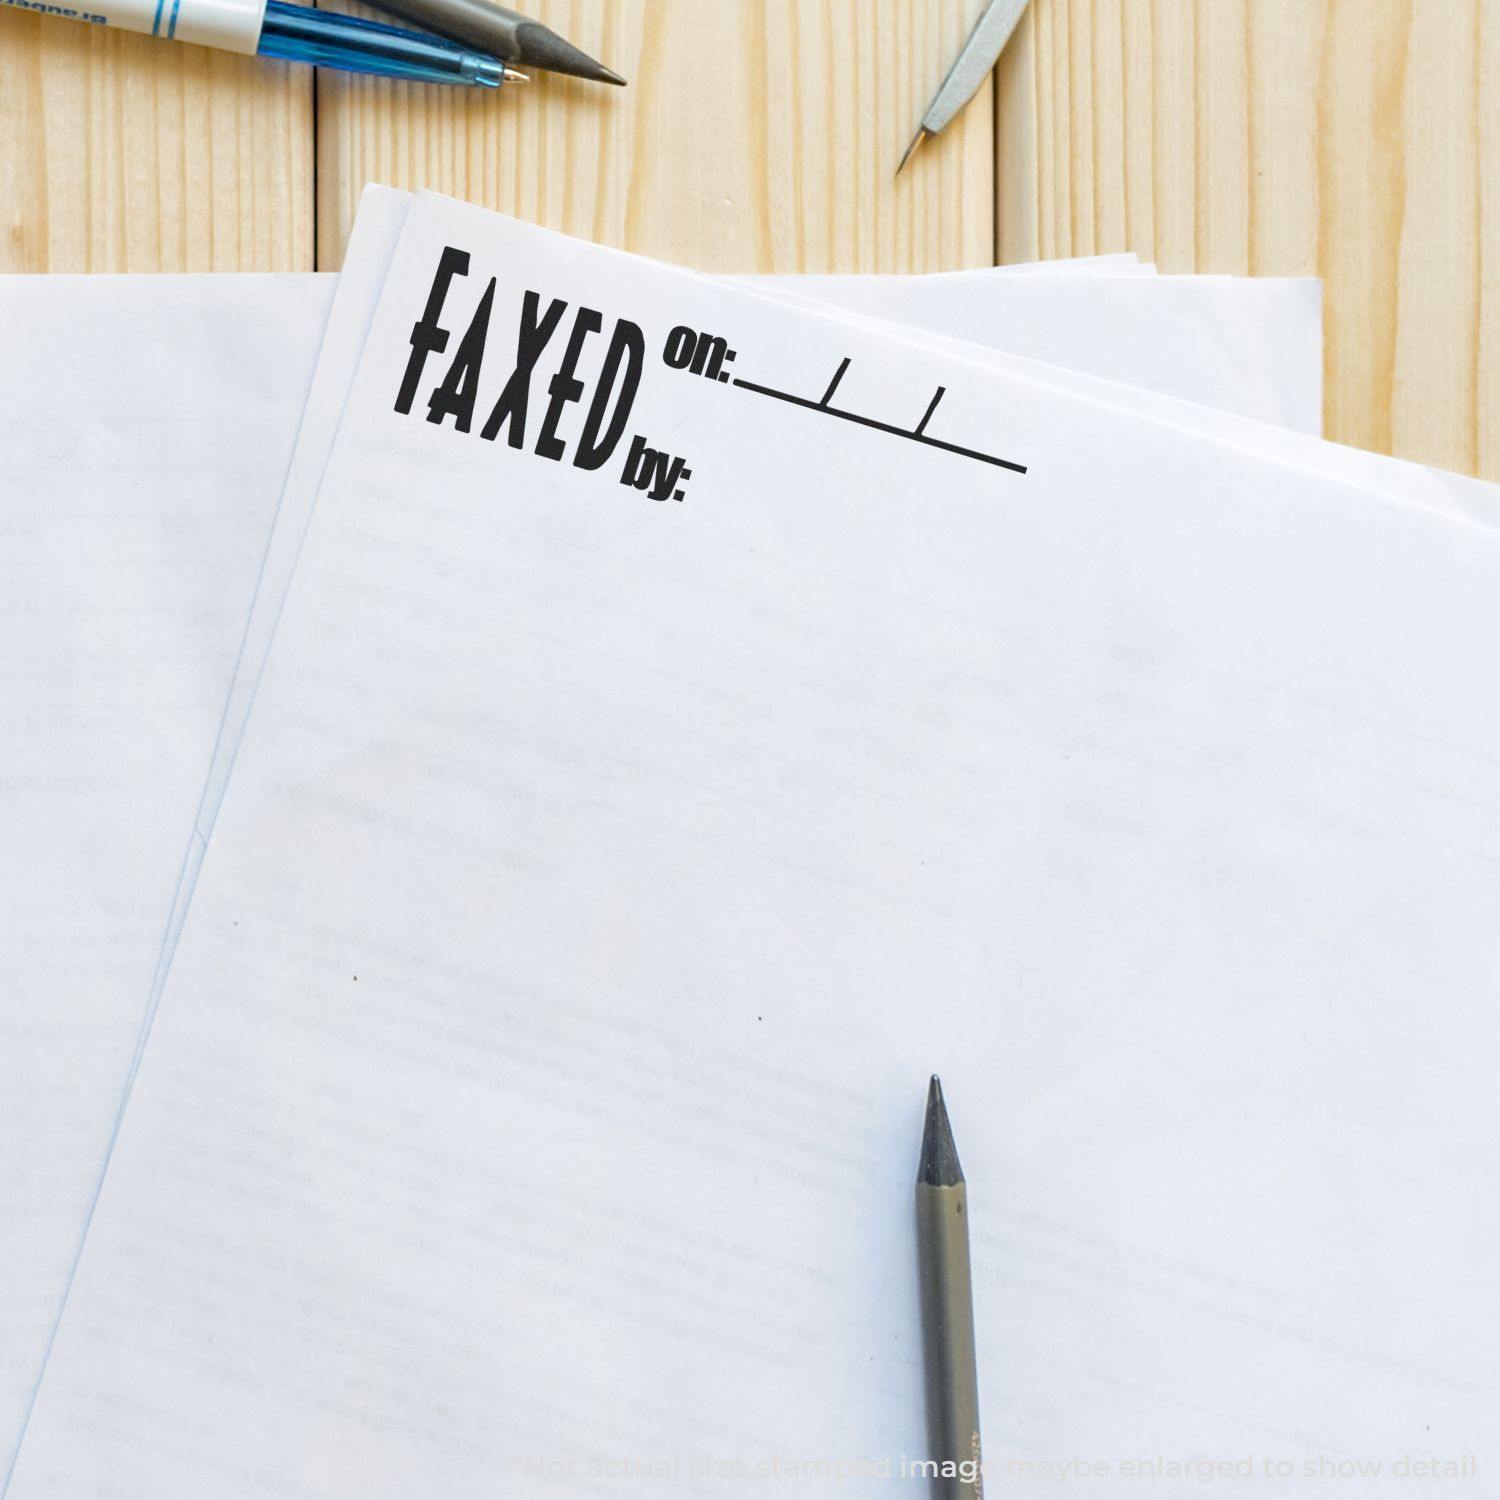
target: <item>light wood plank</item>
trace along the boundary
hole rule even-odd
[[[1500,0],[1482,0],[1479,12],[1479,42],[1475,49],[1475,65],[1478,76],[1479,122],[1478,150],[1479,244],[1480,285],[1476,369],[1477,472],[1500,479],[1500,91],[1495,81],[1500,78]]]
[[[1051,80],[1050,113],[1052,125],[1052,171],[1056,200],[1052,210],[1052,255],[1061,258],[1075,256],[1072,211],[1073,205],[1071,135],[1071,69],[1072,35],[1068,0],[1052,0],[1050,34],[1052,45],[1051,57],[1041,59]]]
[[[1152,94],[1154,238],[1152,257],[1163,271],[1187,271],[1196,265],[1197,235],[1197,132],[1196,15],[1194,0],[1154,0],[1152,7]]]
[[[1093,117],[1094,87],[1094,40],[1092,0],[1068,0],[1068,128],[1070,140],[1094,142]],[[1095,205],[1094,150],[1074,154],[1070,164],[1070,226],[1078,243],[1095,244],[1097,240],[1095,229]]]
[[[1195,25],[1196,123],[1196,262],[1240,275],[1249,272],[1249,126],[1246,0],[1217,0]]]
[[[1131,248],[1167,269],[1321,275],[1325,288],[1325,428],[1335,439],[1500,479],[1500,90],[1500,0],[1092,0],[1093,100],[1087,111],[1076,104],[1078,26],[1062,27],[1060,15],[1083,0],[1035,0],[1022,54],[1001,67],[1002,84],[1024,83],[1018,98],[998,100],[997,189],[1002,259]],[[1124,86],[1098,82],[1114,54],[1117,29]],[[1124,197],[1124,245],[1118,241],[1113,203]],[[1080,200],[1079,182],[1092,183],[1092,204]],[[1019,215],[1020,231],[1007,232],[1008,214]]]
[[[437,189],[588,238],[711,270],[914,271],[991,264],[993,257],[993,109],[990,83],[944,136],[925,145],[898,181],[894,171],[924,105],[967,33],[979,0],[553,0],[531,11],[631,79],[620,91],[544,75],[495,97],[323,74],[319,78],[319,260],[324,268],[337,267],[364,182]]]
[[[313,87],[311,71],[5,9],[0,15],[0,223],[0,271],[167,271],[312,269],[313,260]]]
[[[1023,15],[998,65],[995,83],[995,100],[997,143],[1021,139],[1035,141],[1037,128],[1037,88],[1035,75],[1037,7],[1033,4]],[[1028,262],[1040,258],[1038,214],[1038,175],[1041,160],[1033,157],[1033,171],[997,174],[995,204],[995,239],[997,258],[1003,262]]]
[[[1247,90],[1249,109],[1249,271],[1253,274],[1318,274],[1319,181],[1318,83],[1325,19],[1321,4],[1308,16],[1306,0],[1253,0],[1246,10]]]
[[[1412,11],[1400,122],[1405,170],[1405,193],[1397,265],[1394,363],[1391,397],[1391,442],[1395,450],[1450,467],[1472,468],[1477,461],[1476,376],[1479,299],[1478,234],[1478,9],[1476,0],[1447,0],[1442,4],[1417,5]]]
[[[1041,181],[1041,151],[1037,143],[1037,5],[1028,6],[1001,57],[995,79],[995,118],[996,160],[1007,162],[1007,169],[995,173],[995,259],[1004,263],[1041,260],[1041,247],[1038,241],[1037,207]]]
[[[1410,15],[1407,0],[1330,0],[1320,59],[1317,120],[1319,192],[1318,267],[1325,286],[1325,427],[1330,435],[1362,447],[1392,452],[1391,409],[1395,365],[1396,279],[1401,223],[1405,213],[1405,168],[1400,125]]]
[[[1061,258],[1056,232],[1056,220],[1060,202],[1057,146],[1054,137],[1053,102],[1056,92],[1042,76],[1044,68],[1050,72],[1055,54],[1053,43],[1054,0],[1033,0],[1030,9],[1035,19],[1035,56],[1033,66],[1035,82],[1036,155],[1038,206],[1037,213],[1039,254],[1041,258]]]
[[[1090,123],[1097,168],[1094,174],[1095,215],[1096,219],[1094,241],[1099,253],[1113,253],[1127,248],[1127,173],[1124,131],[1099,128],[1098,122],[1124,119],[1126,108],[1126,45],[1120,0],[1092,0],[1094,111]]]
[[[1123,61],[1125,72],[1123,117],[1100,117],[1097,136],[1106,138],[1117,131],[1116,118],[1123,118],[1123,148],[1127,228],[1125,242],[1111,245],[1111,250],[1133,250],[1144,259],[1153,261],[1155,252],[1153,60],[1153,24],[1150,6],[1134,0],[1116,0],[1122,11]]]

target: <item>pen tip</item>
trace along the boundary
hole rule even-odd
[[[924,125],[919,125],[915,134],[898,164],[895,175],[898,177],[919,146],[929,133]]]
[[[964,1181],[939,1077],[935,1074],[930,1078],[917,1182],[933,1186],[954,1186]]]

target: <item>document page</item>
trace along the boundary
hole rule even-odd
[[[0,1122],[0,1471],[9,1466],[102,1169],[207,764],[301,413],[334,278],[313,276],[0,277],[0,511],[0,613],[5,619],[0,674]]]
[[[1412,1455],[1456,1466],[1447,1494],[1479,1497],[1495,1405],[1495,943],[1500,546],[1490,534],[792,307],[423,195],[403,227],[9,1495],[351,1496],[720,1493],[902,1477],[923,1452],[911,1192],[926,1075],[942,1072],[970,1183],[986,1456],[1014,1494],[1055,1493],[1055,1464],[1109,1466],[1114,1494],[1167,1494],[1137,1463],[1250,1465],[1243,1493],[1317,1493],[1322,1459],[1372,1464],[1366,1494],[1408,1493]]]
[[[1268,300],[1287,314],[1268,321],[1259,315],[1268,303],[1259,291],[1237,304],[1232,293],[1216,297],[1219,316],[1203,336],[1181,340],[1166,350],[1144,350],[1134,337],[1140,310],[1134,305],[1117,323],[1098,302],[1090,302],[1086,320],[1061,300],[1053,304],[1051,331],[1065,344],[1080,321],[1093,321],[1093,361],[1100,346],[1110,349],[1106,361],[1140,376],[1143,385],[1128,387],[1002,352],[1004,345],[968,344],[951,356],[1001,364],[1018,374],[1258,449],[1279,439],[1262,425],[1213,408],[1170,398],[1145,386],[1149,378],[1219,394],[1230,408],[1247,349],[1255,351],[1251,363],[1278,372],[1287,393],[1316,391],[1320,380],[1321,350],[1318,303],[1301,282],[1281,282]],[[159,993],[253,697],[385,269],[412,194],[374,184],[366,187],[349,243],[280,512],[195,827],[187,877],[181,886],[152,995]],[[812,277],[789,275],[739,279],[762,292],[804,301],[805,288],[815,284],[826,308],[882,308],[881,285],[890,289],[889,311],[908,336],[946,347],[941,293],[932,329],[923,325],[927,306],[906,285],[925,278],[890,276]],[[1115,277],[1153,272],[1129,254],[959,272],[924,279],[967,285],[974,329],[1003,340],[1008,304],[994,292],[997,279],[1046,275],[1071,284],[1102,272]],[[1451,487],[1412,466],[1301,440],[1289,430],[1280,430],[1298,462],[1315,457],[1342,465],[1364,463],[1358,478],[1375,490],[1420,488],[1436,508],[1488,515],[1493,508],[1485,494],[1462,506],[1449,499]],[[1304,427],[1317,431],[1316,406],[1291,393],[1285,403]],[[1234,351],[1223,340],[1226,318],[1239,332]],[[1032,334],[1048,340],[1048,325],[1031,319]]]
[[[65,343],[88,352],[89,405],[107,410],[114,389],[151,387],[121,363],[151,355],[163,370],[175,364],[178,340],[194,340],[193,385],[199,397],[189,412],[205,453],[215,448],[210,422],[230,434],[241,421],[242,325],[253,320],[259,355],[248,368],[259,373],[281,357],[292,367],[305,368],[307,344],[323,321],[330,278],[114,278],[15,278],[6,291],[16,301],[37,294],[35,337],[20,330],[11,345],[10,377],[16,390],[50,391],[55,400],[78,392],[81,372],[60,370],[56,350]],[[287,581],[407,195],[371,188],[346,255],[276,528],[270,547],[256,522],[273,485],[263,483],[257,508],[238,507],[212,545],[222,552],[204,582],[213,583],[265,554],[264,573],[219,729],[219,737],[178,879],[154,980],[144,998],[133,981],[110,1000],[101,994],[87,1019],[89,1042],[112,1058],[126,1055],[128,1038],[143,1031],[171,957]],[[13,1228],[17,1255],[34,1253],[43,1242],[77,1247],[125,1080],[122,1069],[99,1067],[86,1088],[47,1101],[56,1124],[78,1113],[67,1142],[33,1153],[24,1101],[4,1119],[15,1172],[36,1172],[47,1184],[41,1195],[14,1193],[0,1208],[25,1218]],[[8,1464],[46,1340],[42,1329],[61,1306],[71,1253],[48,1258],[56,1272],[38,1276],[30,1299],[29,1334],[6,1339],[18,1395],[0,1429],[0,1454]],[[975,306],[988,306],[995,280],[1036,275],[1054,279],[1151,274],[1127,254],[956,274],[971,282]],[[163,693],[173,670],[185,682],[221,681],[223,637],[184,630],[154,673]],[[180,498],[149,479],[150,449],[117,460],[116,482],[131,486],[138,526],[167,525]],[[286,466],[285,444],[253,431],[250,444],[268,476]],[[38,533],[16,540],[16,570],[46,577],[46,562],[29,555]],[[12,1052],[18,1069],[45,1072],[44,1042]],[[138,747],[154,743],[163,726],[144,720],[133,726]],[[19,424],[29,419],[25,403],[12,399],[6,417]],[[231,438],[225,446],[231,471],[246,450]],[[139,791],[128,780],[116,785],[124,808]],[[287,405],[307,377],[300,375],[279,392]],[[54,1023],[32,1018],[37,1037],[54,1036]],[[162,927],[155,908],[139,913],[150,930]],[[225,339],[219,344],[212,333],[221,305]],[[161,310],[191,306],[192,316],[164,317]],[[41,738],[31,749],[44,760],[51,747]],[[122,753],[118,739],[111,752],[96,741],[95,754]],[[134,932],[123,945],[133,952],[143,935]],[[85,638],[76,651],[85,656],[97,648]],[[14,849],[18,872],[26,869],[21,849]],[[211,517],[200,516],[206,540]],[[205,470],[204,487],[219,489]]]
[[[1199,276],[1026,278],[998,281],[980,271],[922,276],[818,276],[746,278],[750,284],[783,285],[801,296],[1114,381],[1119,381],[1316,436],[1322,432],[1322,338],[1321,283],[1315,278]]]

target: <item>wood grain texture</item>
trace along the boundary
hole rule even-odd
[[[1170,271],[1321,275],[1325,286],[1325,431],[1338,440],[1500,479],[1500,0],[1034,0],[999,69],[997,121],[997,253],[1002,262],[1132,249]]]
[[[545,75],[496,97],[324,74],[319,77],[318,234],[320,267],[338,265],[360,189],[367,180],[436,189],[595,240],[713,271],[916,271],[990,264],[993,257],[993,108],[989,83],[955,127],[922,148],[920,169],[893,175],[922,108],[966,35],[978,0],[548,0],[527,9],[631,79],[624,91]]]
[[[294,70],[244,57],[0,9],[0,223],[0,272],[277,270],[313,268],[313,102],[311,70]]]

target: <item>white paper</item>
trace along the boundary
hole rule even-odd
[[[272,543],[266,551],[263,578],[247,627],[240,663],[223,718],[220,741],[198,810],[184,880],[180,882],[152,998],[154,1003],[191,895],[193,882],[231,771],[234,755],[251,706],[260,666],[264,661],[376,299],[411,194],[375,185],[367,188],[345,254],[338,293],[327,323],[298,436],[296,456],[288,471],[285,497]],[[1130,252],[951,273],[970,282],[976,305],[987,305],[993,278],[1043,273],[1073,282],[1083,276],[1152,275],[1155,269]],[[793,292],[809,277],[755,277],[763,286]],[[866,277],[842,280],[897,283],[908,278]],[[1282,352],[1290,359],[1303,357],[1300,340]],[[866,304],[870,298],[861,292],[855,300]],[[1189,374],[1184,367],[1175,378],[1179,382]],[[831,284],[840,278],[814,278]]]
[[[192,883],[224,792],[306,526],[382,278],[412,194],[371,184],[363,193],[355,231],[345,253],[340,289],[319,362],[264,577],[253,608],[244,651],[195,826],[189,876],[179,889],[151,999],[154,1007],[191,897]],[[1014,373],[1258,451],[1281,441],[1260,422],[1228,419],[1219,410],[1116,384],[969,344],[959,349],[921,322],[930,309],[906,284],[924,280],[966,284],[976,328],[997,335],[1009,304],[995,300],[995,278],[1047,270],[1072,284],[1084,273],[1155,272],[1127,254],[942,274],[933,278],[779,276],[728,278],[761,292],[799,301],[814,283],[829,307],[853,313],[880,302],[879,287],[890,287],[890,317],[908,328],[907,336],[946,349],[950,356],[995,364]],[[1245,345],[1256,351],[1250,364],[1279,374],[1290,394],[1280,403],[1317,430],[1304,395],[1321,383],[1320,300],[1301,282],[1281,282],[1267,297],[1256,289],[1239,305],[1221,288],[1213,299],[1220,316],[1208,332],[1142,355],[1135,309],[1118,325],[1092,301],[1095,345],[1110,350],[1102,362],[1150,378],[1162,378],[1167,389],[1197,383],[1216,393],[1229,393],[1246,362]],[[1433,492],[1432,508],[1489,510],[1480,500],[1465,508],[1446,503],[1451,487],[1387,460],[1365,456],[1348,460],[1362,470],[1338,475],[1402,497],[1408,487]],[[1289,432],[1282,460],[1345,468],[1344,450],[1299,440]],[[1070,340],[1076,319],[1063,301],[1053,308],[1060,340]],[[1228,348],[1222,336],[1225,318],[1237,329],[1239,350]],[[1287,314],[1264,321],[1259,313],[1269,304]],[[942,324],[944,300],[935,300],[935,318]],[[1246,284],[1215,278],[1232,289]]]
[[[943,1069],[971,1183],[988,1454],[998,1465],[1171,1459],[1293,1465],[1290,1479],[1252,1475],[1241,1493],[1325,1492],[1303,1463],[1380,1463],[1364,1494],[1412,1493],[1401,1455],[1487,1460],[1497,1391],[1494,1266],[1496,780],[1497,538],[1115,412],[450,203],[423,198],[403,233],[10,1493],[14,1496],[656,1493],[655,1475],[589,1478],[590,1461],[677,1463],[680,1493],[722,1493],[692,1462],[848,1462],[921,1453],[909,1184],[925,1073]],[[480,412],[506,377],[523,288],[639,321],[650,356],[630,424],[691,462],[680,505],[534,454],[549,354],[522,452],[391,410],[442,246],[475,253],[443,308],[455,347],[489,275],[499,283]],[[663,368],[656,354],[675,323],[724,336],[740,378],[817,399],[845,356],[836,405],[884,429]],[[1027,465],[1024,475],[906,438],[941,385],[926,437]],[[1111,1483],[1111,1494],[1197,1493],[1188,1481]],[[1005,1484],[1021,1496],[1058,1489],[1032,1472]],[[740,1492],[783,1493],[770,1473],[737,1481]]]
[[[1226,410],[1173,397],[1144,386],[1105,380],[935,333],[920,326],[857,314],[841,306],[838,287],[828,287],[828,300],[819,301],[800,296],[791,277],[778,284],[767,278],[751,290],[826,314],[835,309],[852,322],[884,336],[898,335],[907,343],[964,363],[972,363],[1186,432],[1316,475],[1366,490],[1370,494],[1483,525],[1500,526],[1500,486],[1465,475],[1326,441],[1295,429],[1250,419]]]
[[[112,724],[110,739],[62,746],[99,786],[90,815],[111,788],[105,824],[128,819],[146,801],[157,819],[138,828],[143,841],[159,826],[182,827],[183,799],[203,760],[197,725],[227,696],[220,734],[179,871],[172,847],[128,846],[128,863],[105,860],[89,871],[96,908],[128,911],[129,933],[115,945],[123,963],[99,976],[81,1012],[53,992],[59,954],[43,944],[16,948],[16,974],[27,968],[34,1004],[7,1051],[16,1078],[45,1079],[78,1032],[89,1052],[76,1087],[16,1090],[17,1109],[7,1113],[3,1171],[16,1188],[0,1204],[10,1250],[0,1278],[21,1290],[2,1327],[6,1386],[0,1406],[0,1470],[8,1464],[93,1196],[132,1048],[139,1048],[180,927],[249,705],[405,198],[391,193],[387,217],[368,205],[348,254],[274,540],[267,551],[265,513],[283,469],[296,394],[306,388],[308,351],[325,314],[331,277],[21,278],[1,285],[18,321],[10,342],[8,413],[18,423],[31,417],[20,396],[105,412],[110,491],[90,498],[105,509],[124,490],[141,533],[172,530],[182,503],[180,484],[155,482],[160,445],[136,440],[140,424],[127,412],[113,422],[116,390],[143,392],[156,421],[162,375],[189,382],[193,398],[158,431],[168,453],[181,447],[177,424],[190,424],[201,452],[215,451],[214,422],[227,433],[228,489],[207,468],[191,479],[228,508],[199,511],[193,547],[165,544],[151,564],[179,591],[194,577],[223,607],[206,630],[177,624],[170,651],[149,667],[159,696],[185,695],[196,716],[144,715]],[[41,660],[84,662],[109,649],[116,632],[112,615],[74,613],[67,642],[35,645],[48,619],[33,615],[28,638]],[[981,301],[996,277],[1151,274],[1125,254],[966,273]],[[28,553],[39,532],[16,537],[15,566],[44,591],[72,584],[106,559],[67,559],[67,575]],[[255,561],[265,554],[265,576],[228,691],[230,629]],[[264,410],[264,390],[246,404],[240,342],[253,340],[250,378],[259,380],[283,348],[288,375]],[[44,494],[51,498],[73,486],[96,488],[99,463],[78,473],[60,453]],[[69,878],[70,842],[55,846],[46,900]],[[33,733],[25,750],[31,764],[47,765],[55,752],[45,735]],[[154,934],[161,942],[154,979],[142,988],[143,954]],[[56,814],[55,799],[30,799],[29,813],[38,827]],[[11,884],[29,883],[32,868],[18,850],[9,872]],[[137,771],[121,776],[108,769],[111,757],[124,757]],[[132,576],[130,585],[161,589],[158,580]],[[159,902],[163,888],[173,893],[170,919]],[[153,761],[163,743],[173,748],[164,764]],[[254,504],[240,503],[246,485],[255,488]],[[67,526],[48,530],[49,548]]]
[[[223,696],[223,709],[191,829],[189,844],[168,922],[157,928],[161,946],[154,978],[137,1014],[137,1054],[165,978],[217,812],[222,801],[301,542],[348,392],[352,374],[406,207],[406,196],[385,190],[369,194],[346,249],[345,265],[339,274],[296,433],[295,448],[283,465],[285,480],[271,536],[263,549],[260,576],[245,614],[242,642],[232,679]]]
[[[284,476],[334,278],[312,276],[2,278],[0,287],[0,482],[3,649],[0,653],[0,922],[0,1470],[9,1465],[103,1162],[188,835]]]
[[[984,298],[976,298],[972,275],[927,276],[807,276],[794,279],[797,295],[1106,379],[1126,383],[1312,435],[1322,432],[1322,351],[1321,284],[1316,278],[1239,278],[1220,276],[990,280]],[[771,284],[787,278],[746,278]]]

